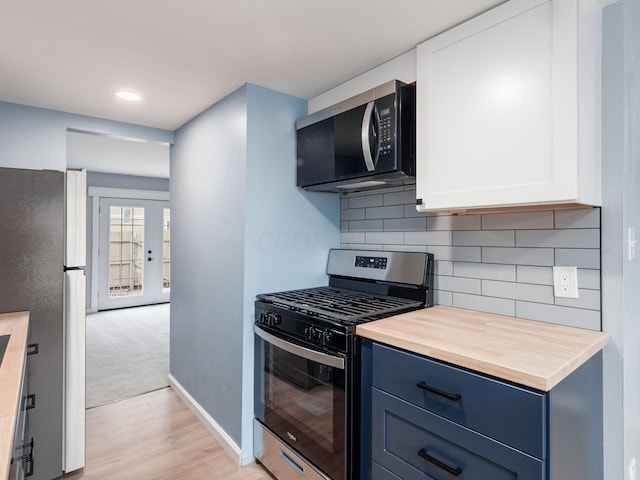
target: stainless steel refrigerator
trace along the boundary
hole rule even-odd
[[[35,395],[34,408],[29,410],[27,420],[27,439],[33,438],[33,480],[51,480],[72,469],[66,467],[68,455],[67,442],[72,441],[71,465],[84,464],[84,349],[80,352],[67,342],[84,335],[84,259],[80,257],[73,260],[73,264],[65,265],[65,258],[72,258],[65,252],[65,240],[81,244],[84,250],[84,232],[70,234],[76,238],[69,240],[65,222],[66,212],[81,212],[86,198],[86,180],[73,174],[69,177],[72,191],[81,192],[84,180],[84,191],[79,206],[73,206],[75,200],[66,202],[67,180],[64,172],[0,168],[0,312],[30,311],[29,344],[37,344],[37,353],[30,356],[30,363],[28,394]],[[70,314],[76,318],[67,324]],[[76,437],[82,428],[81,441]],[[64,371],[73,371],[71,376]],[[79,258],[83,265],[77,265]]]

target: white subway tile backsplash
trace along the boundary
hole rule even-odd
[[[481,262],[481,251],[480,247],[460,247],[446,246],[428,245],[427,250],[432,253],[433,253],[436,259],[453,261],[470,262]]]
[[[561,298],[555,298],[555,304],[564,306],[594,310],[600,310],[600,290],[579,289],[577,299]]]
[[[403,244],[404,232],[365,232],[365,239],[366,243],[383,244]]]
[[[437,216],[432,216],[427,219],[427,230],[479,230],[481,225],[480,219],[480,215],[435,215]]]
[[[583,288],[585,289],[600,290],[601,286],[600,277],[600,271],[592,269],[578,269],[578,286],[581,290]]]
[[[384,245],[384,251],[395,251],[414,252],[418,252],[423,253],[427,252],[427,247],[423,245],[400,245],[391,244],[387,245]]]
[[[586,209],[566,210],[559,210],[555,212],[555,228],[558,229],[585,228],[600,228],[600,209],[594,208],[590,208]]]
[[[435,257],[435,303],[486,312],[595,329],[600,329],[600,209],[586,209],[487,214],[454,215],[435,213],[418,213],[415,208],[415,187],[407,186],[393,189],[349,194],[341,199],[341,242],[344,248],[371,250],[431,252]],[[558,299],[553,296],[552,265],[578,266],[579,299]]]
[[[589,310],[553,305],[516,301],[516,317],[540,321],[594,330],[601,330],[601,325],[600,312],[595,310]]]
[[[341,212],[341,221],[361,220],[365,220],[365,208],[357,208],[355,209],[343,209]]]
[[[377,219],[375,220],[357,220],[349,221],[349,231],[365,231],[363,232],[372,231],[383,231],[383,219]]]
[[[426,227],[426,218],[414,218],[405,218],[383,219],[383,227],[384,231],[425,231]]]
[[[425,231],[421,232],[406,232],[404,239],[405,244],[433,245],[451,245],[452,232],[446,231]]]
[[[451,306],[472,310],[509,316],[515,316],[515,303],[513,300],[475,295],[471,295],[460,293],[453,293],[453,302]]]
[[[383,206],[383,194],[376,194],[372,195],[354,196],[348,197],[349,203],[349,208],[359,208],[368,207]]]
[[[385,250],[383,245],[369,244],[361,243],[363,244],[359,244],[355,243],[357,244],[347,244],[347,246],[343,246],[340,248],[345,248],[355,250],[372,250],[381,251]]]
[[[504,230],[498,230],[494,231],[453,231],[453,245],[460,246],[491,246],[514,247],[514,231]]]
[[[444,291],[434,290],[434,303],[437,305],[453,306],[452,301],[453,303],[453,293]]]
[[[453,276],[454,274],[453,265],[455,264],[451,261],[446,261],[440,260],[435,257],[434,264],[434,274],[438,275],[442,275]]]
[[[477,263],[455,262],[453,265],[454,276],[461,277],[497,280],[514,282],[516,279],[516,267],[513,265],[508,265],[481,263]]]
[[[547,285],[553,285],[553,271],[552,267],[540,267],[517,265],[517,273],[516,282],[525,283]]]
[[[416,196],[414,188],[413,190],[385,193],[383,196],[383,205],[403,205],[408,204],[415,205]]]
[[[482,247],[482,262],[487,263],[516,264],[514,265],[552,266],[554,263],[554,250],[550,248],[512,248],[490,247]]]
[[[342,232],[340,235],[340,240],[342,244],[365,243],[365,232]]]
[[[599,229],[557,229],[555,230],[522,230],[516,231],[516,246],[521,247],[541,247],[564,248],[600,248],[600,233]]]
[[[395,205],[397,206],[370,207],[365,209],[365,219],[385,219],[397,218],[402,217],[404,213],[404,209],[402,205]]]
[[[555,249],[555,265],[562,266],[575,266],[579,268],[590,269],[600,269],[600,249]]]
[[[444,290],[454,292],[467,293],[479,295],[481,294],[481,280],[449,276],[436,275],[434,279],[434,288],[437,290]]]
[[[524,212],[512,213],[486,214],[482,215],[482,230],[504,230],[531,229],[552,229],[554,225],[554,220],[553,211],[543,211],[541,212]]]
[[[486,296],[506,298],[516,300],[523,300],[525,301],[554,304],[553,288],[552,286],[503,282],[488,280],[482,280],[482,295]]]
[[[417,212],[415,204],[410,204],[408,205],[404,205],[404,217],[429,217],[438,215],[436,213],[426,212]]]

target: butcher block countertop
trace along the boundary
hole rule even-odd
[[[357,326],[356,332],[359,336],[519,384],[543,391],[549,391],[604,347],[610,341],[607,333],[443,306],[435,306],[363,324]]]
[[[0,368],[0,479],[4,480],[8,478],[17,411],[20,398],[20,391],[27,339],[29,316],[28,312],[0,314],[0,335],[11,335]]]

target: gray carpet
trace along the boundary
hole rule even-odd
[[[106,311],[87,315],[86,320],[86,404],[88,408],[135,396],[168,386],[169,358],[169,304],[163,304],[143,307]]]

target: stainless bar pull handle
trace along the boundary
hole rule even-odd
[[[330,355],[314,350],[303,347],[279,338],[265,331],[258,326],[254,326],[254,331],[257,335],[270,344],[297,356],[325,365],[343,370],[345,369],[345,362],[344,358]]]
[[[295,470],[301,475],[305,475],[305,469],[301,466],[282,450],[280,450],[280,456]]]
[[[371,149],[369,143],[369,131],[371,127],[372,115],[375,104],[373,100],[367,104],[364,114],[361,131],[361,143],[364,160],[368,171],[374,171],[375,167],[371,152]]]

